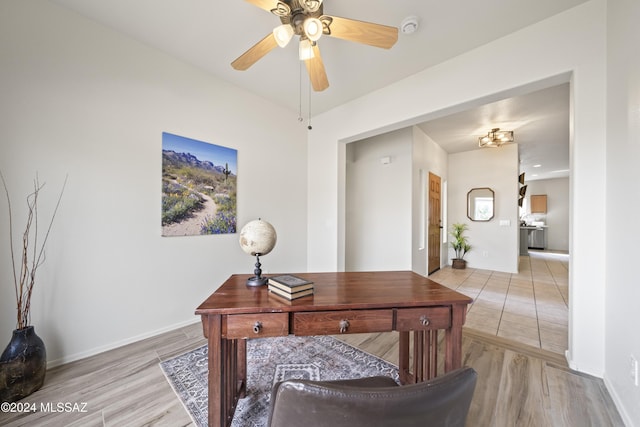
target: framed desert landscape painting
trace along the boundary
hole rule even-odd
[[[164,132],[162,136],[162,236],[185,236],[236,233],[237,150]]]

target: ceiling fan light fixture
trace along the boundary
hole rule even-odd
[[[303,60],[308,60],[314,57],[313,46],[310,40],[306,39],[301,39],[299,45],[299,59],[305,61]]]
[[[329,84],[325,68],[317,41],[323,35],[330,37],[363,44],[379,48],[390,49],[398,40],[398,27],[391,26],[328,15],[324,13],[324,0],[246,0],[250,3],[278,17],[280,22],[272,27],[273,30],[234,60],[230,65],[237,70],[246,70],[278,46],[284,47],[295,35],[299,37],[299,58],[304,61],[313,91],[319,92],[328,88]]]
[[[509,143],[514,141],[514,131],[501,131],[500,128],[494,128],[488,132],[486,136],[479,137],[478,142],[479,147],[498,147],[504,144]]]
[[[273,29],[273,34],[277,43],[279,47],[283,48],[287,46],[294,34],[294,31],[292,26],[288,24],[284,24],[277,27]]]
[[[322,36],[323,32],[323,24],[319,19],[310,17],[304,21],[303,28],[306,36],[310,40],[314,42],[318,40]]]

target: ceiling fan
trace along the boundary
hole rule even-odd
[[[299,58],[304,61],[307,69],[312,86],[315,91],[324,91],[329,85],[327,77],[317,42],[322,35],[329,36],[382,48],[390,49],[396,42],[398,37],[398,29],[394,27],[333,16],[323,14],[323,0],[245,0],[256,6],[272,13],[280,18],[281,24],[265,37],[231,63],[232,67],[237,70],[246,70],[277,46],[285,47],[294,35],[299,36]]]

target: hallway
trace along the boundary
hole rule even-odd
[[[519,257],[519,274],[514,274],[469,268],[462,270],[455,270],[448,266],[432,274],[428,277],[475,299],[468,311],[465,327],[563,355],[568,347],[568,272],[569,256],[564,254],[530,251],[530,255]]]

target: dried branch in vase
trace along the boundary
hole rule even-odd
[[[45,184],[40,182],[38,176],[34,179],[34,191],[27,196],[28,211],[26,223],[22,237],[22,248],[19,263],[19,269],[16,265],[16,250],[14,249],[12,208],[8,188],[3,175],[0,171],[0,178],[3,184],[7,200],[9,216],[9,240],[17,308],[17,330],[22,329],[30,325],[31,315],[31,299],[36,279],[36,272],[46,259],[45,252],[45,247],[67,183],[68,175],[65,179],[51,218],[42,241],[39,245],[38,214],[38,197]]]

